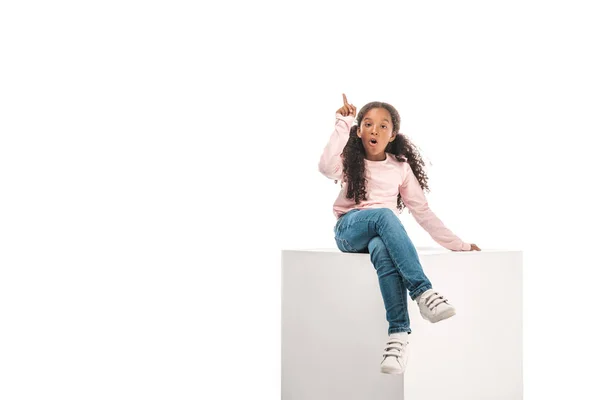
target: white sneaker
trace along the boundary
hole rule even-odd
[[[397,338],[390,337],[384,350],[384,357],[380,367],[382,373],[391,374],[403,374],[406,368],[408,356],[408,342]]]
[[[447,302],[449,301],[440,294],[432,289],[429,289],[419,296],[416,300],[423,318],[433,323],[435,323],[455,315],[456,311],[454,307]]]

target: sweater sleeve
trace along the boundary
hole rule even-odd
[[[405,162],[405,172],[403,181],[399,188],[402,199],[404,203],[411,212],[419,225],[440,245],[448,249],[457,251],[461,250],[466,251],[471,249],[470,244],[464,242],[443,224],[441,220],[437,217],[429,207],[427,200],[421,187],[408,162]]]
[[[355,117],[350,115],[350,116],[345,117],[338,113],[336,113],[335,129],[331,135],[327,144],[324,149],[319,162],[319,171],[328,178],[337,180],[341,180],[343,174],[343,170],[341,154],[349,138],[349,132]]]

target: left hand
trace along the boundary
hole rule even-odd
[[[475,244],[470,244],[470,249],[468,250],[451,250],[454,251],[458,252],[463,251],[481,251],[481,249]]]

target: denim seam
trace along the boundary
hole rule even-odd
[[[394,272],[398,274],[399,278],[402,282],[402,285],[406,286],[405,278],[401,275],[393,262],[392,258],[384,243],[382,251],[386,253],[388,258],[391,263],[391,265],[394,270]],[[405,295],[404,296],[404,292],[399,298],[400,303],[400,307],[408,312],[408,307]],[[370,256],[371,262],[377,271],[378,276],[379,272],[375,263],[375,253],[371,251]],[[404,328],[402,327],[397,327],[395,329]]]
[[[392,260],[397,269],[399,268],[397,266],[401,264],[390,254],[390,257]],[[409,279],[403,275],[401,274],[399,275],[401,275],[404,280],[405,278],[406,283],[411,283]],[[367,219],[367,220],[370,224],[371,222],[375,224],[375,221]],[[376,228],[374,227],[373,228],[376,232]],[[384,243],[386,246],[387,248],[387,245],[384,241]],[[382,239],[383,241],[383,236]],[[412,296],[411,297],[412,299]]]

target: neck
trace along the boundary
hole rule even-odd
[[[387,159],[386,154],[384,151],[382,154],[374,155],[366,154],[365,157],[367,160],[372,161],[383,161]]]

